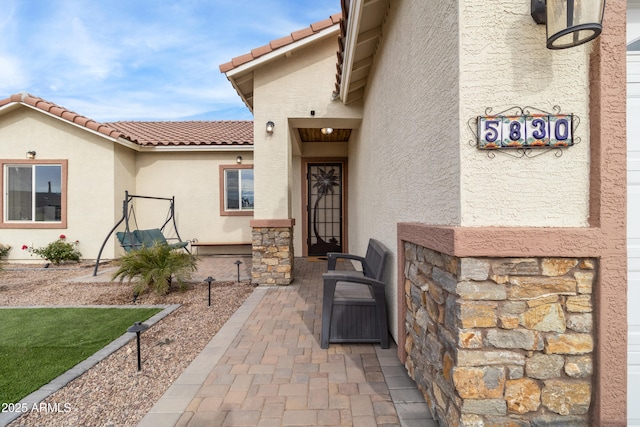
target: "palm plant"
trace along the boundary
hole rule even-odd
[[[192,274],[197,268],[196,263],[197,259],[194,255],[178,250],[172,249],[169,245],[156,243],[153,247],[143,247],[125,254],[119,261],[119,268],[114,274],[112,280],[118,279],[122,283],[126,278],[129,283],[134,283],[134,295],[140,295],[150,288],[160,295],[166,295],[169,291],[173,278],[181,290],[185,289],[187,281],[191,278]]]

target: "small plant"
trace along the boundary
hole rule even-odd
[[[119,267],[113,276],[113,280],[118,279],[122,282],[126,279],[135,284],[133,291],[136,296],[141,294],[150,288],[160,295],[166,295],[169,291],[173,278],[182,290],[186,288],[186,283],[196,269],[197,257],[182,251],[173,249],[167,244],[156,243],[153,247],[143,247],[125,254],[119,261]]]
[[[66,242],[66,235],[60,235],[58,239],[50,243],[46,246],[42,248],[33,248],[26,245],[23,245],[22,249],[41,257],[55,265],[59,265],[63,262],[68,261],[72,261],[79,262],[82,255],[77,248],[79,241],[71,242]]]
[[[11,246],[2,244],[0,244],[0,270],[2,270],[2,264],[3,258],[7,257],[9,252],[11,248]]]

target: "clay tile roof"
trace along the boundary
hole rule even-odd
[[[43,99],[27,93],[12,94],[9,98],[0,100],[0,107],[13,103],[20,103],[25,104],[66,120],[70,122],[75,123],[113,138],[123,138],[135,143],[135,140],[114,128],[101,124]]]
[[[253,121],[197,121],[165,122],[121,121],[104,124],[117,129],[124,133],[135,135],[138,143],[143,146],[176,146],[199,145],[253,145]]]
[[[41,98],[25,93],[12,95],[8,98],[0,100],[0,108],[12,103],[18,103],[25,104],[86,128],[93,131],[106,135],[115,139],[122,138],[142,146],[178,146],[201,145],[253,145],[253,121],[201,121],[163,122],[124,122],[100,123],[56,105]]]
[[[308,27],[294,32],[287,36],[274,40],[263,46],[254,49],[250,52],[239,56],[226,63],[219,66],[220,71],[224,73],[228,72],[239,66],[249,62],[283,47],[313,35],[340,22],[342,18],[342,13],[337,13],[324,20],[312,24]]]

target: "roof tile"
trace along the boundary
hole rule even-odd
[[[249,53],[234,58],[230,61],[220,65],[219,69],[221,73],[226,73],[237,67],[290,44],[311,36],[337,23],[341,22],[342,17],[342,13],[337,13],[332,15],[327,19],[312,24],[308,27],[291,33],[290,35],[271,41],[266,45],[254,49]]]
[[[0,107],[13,103],[20,103],[28,105],[72,123],[85,127],[90,130],[103,134],[115,139],[122,138],[138,144],[144,146],[235,145],[253,145],[253,121],[193,121],[171,122],[126,122],[100,123],[42,99],[29,94],[13,94],[8,98],[0,100]]]

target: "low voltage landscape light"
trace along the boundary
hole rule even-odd
[[[137,363],[138,371],[142,370],[141,369],[141,355],[140,334],[149,328],[149,326],[145,324],[140,322],[136,322],[136,323],[127,329],[127,331],[132,333],[136,333],[137,343]]]
[[[211,306],[211,283],[216,280],[210,276],[203,280],[208,283],[208,306]]]
[[[593,40],[602,33],[602,24],[605,6],[605,0],[531,0],[531,16],[537,24],[546,24],[547,48],[552,49],[562,49],[574,47]]]
[[[234,263],[237,267],[237,281],[240,282],[240,266],[242,263],[242,261],[238,260],[237,259]]]
[[[266,131],[268,134],[272,134],[274,130],[275,125],[273,121],[268,121],[266,124]]]

